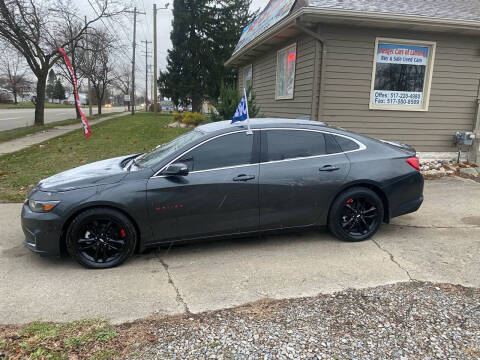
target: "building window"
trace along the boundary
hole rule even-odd
[[[251,64],[244,67],[243,72],[243,81],[244,87],[247,91],[252,85],[252,80],[253,76],[252,69],[252,64]]]
[[[432,42],[377,38],[376,43],[371,88],[370,109],[418,111],[428,111],[432,74],[436,47],[436,43]]]
[[[277,61],[276,84],[276,100],[285,99],[293,99],[294,95],[295,68],[296,60],[296,43],[277,52]]]

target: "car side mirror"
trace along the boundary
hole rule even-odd
[[[171,176],[184,176],[188,175],[189,171],[187,165],[183,163],[177,163],[169,165],[163,173],[164,175]]]

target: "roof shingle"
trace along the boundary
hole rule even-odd
[[[366,12],[373,13],[418,16],[441,19],[464,20],[475,21],[480,22],[480,0],[396,0],[392,1],[380,0],[306,0],[307,6],[328,9]]]

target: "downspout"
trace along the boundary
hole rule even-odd
[[[472,163],[478,164],[480,159],[480,81],[479,83],[479,87],[477,92],[476,107],[476,114],[474,119],[473,128],[473,132],[475,136],[472,147],[471,148],[471,154],[470,158]]]
[[[295,26],[301,31],[310,36],[316,39],[322,46],[321,66],[320,73],[320,82],[318,82],[318,72],[316,71],[314,75],[314,83],[313,94],[315,95],[317,93],[317,89],[318,83],[320,88],[319,91],[319,97],[318,102],[312,99],[312,114],[313,120],[322,121],[323,119],[323,99],[325,90],[326,64],[327,52],[327,48],[325,40],[319,33],[315,32],[308,28],[297,19],[295,22]],[[315,62],[316,64],[318,59],[316,59]]]

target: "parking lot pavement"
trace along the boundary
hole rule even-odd
[[[373,240],[357,243],[342,243],[323,231],[315,231],[199,243],[164,248],[137,256],[118,268],[98,271],[84,269],[69,259],[52,259],[40,257],[23,248],[19,215],[21,204],[0,204],[0,323],[23,323],[35,320],[65,321],[85,318],[100,317],[122,322],[147,316],[155,312],[170,314],[187,311],[194,312],[224,308],[264,298],[288,298],[313,295],[351,288],[362,288],[413,280],[428,280],[480,287],[480,262],[476,254],[480,253],[480,202],[471,200],[480,198],[480,184],[458,178],[426,182],[424,206],[417,213],[394,219],[390,225],[385,225]]]

